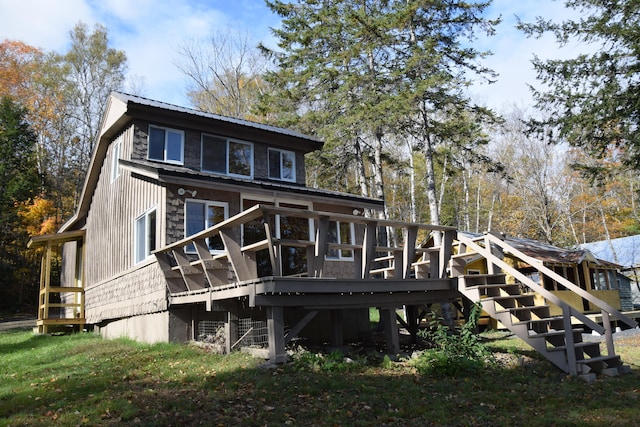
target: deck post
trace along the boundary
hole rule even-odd
[[[337,347],[342,346],[344,342],[343,329],[343,311],[339,309],[331,310],[331,338],[330,336],[332,346]]]
[[[377,222],[371,221],[366,223],[362,247],[361,272],[361,279],[369,279],[370,275],[371,265],[375,257],[376,236]]]
[[[226,320],[225,325],[225,353],[230,354],[232,350],[232,346],[235,344],[238,339],[238,305],[237,301],[233,300],[227,304]]]
[[[284,319],[283,308],[279,306],[269,306],[267,309],[267,323],[269,347],[269,358],[272,363],[283,363],[287,361],[287,355],[285,350],[284,327]]]
[[[383,323],[383,327],[386,341],[387,345],[387,352],[391,354],[395,354],[399,353],[400,349],[399,340],[399,330],[396,318],[395,308],[382,308],[380,311],[380,319]]]

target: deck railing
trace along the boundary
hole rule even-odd
[[[440,278],[445,277],[455,233],[455,228],[371,218],[361,216],[261,205],[256,205],[203,231],[171,244],[153,252],[166,276],[170,293],[201,291],[240,282],[253,281],[259,278],[257,252],[268,253],[268,262],[272,276],[284,276],[283,253],[288,248],[301,248],[305,255],[306,261],[297,275],[312,278],[327,277],[326,268],[327,255],[332,251],[350,251],[353,255],[353,278],[360,279],[395,278],[393,279]],[[273,228],[286,227],[287,221],[281,222],[282,217],[290,220],[294,218],[308,220],[309,226],[304,239],[280,238],[287,233],[283,230]],[[329,231],[332,220],[342,224],[353,224],[355,238],[353,242],[343,243],[330,241]],[[253,228],[260,223],[262,238],[246,244],[243,240],[243,227],[250,224]],[[431,243],[416,246],[418,238],[427,236],[433,232],[442,233],[442,243],[436,247]],[[402,244],[390,245],[382,240],[383,230],[401,236]],[[223,250],[210,251],[208,240],[218,236],[222,242]],[[229,264],[232,269],[233,277],[229,276]]]

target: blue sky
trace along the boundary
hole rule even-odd
[[[249,31],[256,40],[273,45],[270,28],[278,25],[279,20],[261,0],[0,0],[0,39],[19,40],[47,51],[64,52],[68,46],[69,32],[78,21],[91,25],[99,23],[107,27],[112,47],[125,51],[128,59],[129,75],[144,79],[144,95],[150,98],[180,105],[188,106],[185,95],[187,84],[185,78],[174,64],[177,60],[176,47],[186,41],[205,37],[213,31],[231,28],[242,32]],[[560,19],[568,14],[560,0],[494,0],[489,17],[502,16],[503,20],[495,37],[481,41],[483,49],[490,49],[495,54],[484,62],[500,74],[498,83],[470,88],[470,95],[475,101],[500,111],[512,104],[526,107],[531,102],[526,83],[536,83],[530,61],[534,53],[543,58],[559,57],[571,52],[575,46],[560,52],[551,39],[532,40],[526,38],[514,29],[515,15],[530,21],[538,15]]]

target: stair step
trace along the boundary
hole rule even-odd
[[[586,349],[589,347],[593,347],[593,349],[598,349],[599,351],[599,343],[597,342],[577,342],[579,343],[574,343],[574,348],[579,349]],[[548,351],[552,352],[557,351],[564,351],[567,349],[566,345],[562,346],[550,347],[549,346]]]
[[[576,364],[577,364],[579,368],[579,372],[586,373],[593,372],[601,372],[606,369],[611,368],[619,368],[623,366],[620,358],[617,354],[613,356],[600,356],[586,359],[582,359],[576,360]]]
[[[529,330],[529,337],[534,338],[545,338],[559,336],[564,336],[566,331],[562,330],[556,330],[540,333],[536,333],[531,330]],[[572,329],[573,334],[581,333],[584,331],[581,329]]]
[[[497,304],[505,309],[509,308],[513,308],[526,307],[534,306],[534,295],[524,295],[520,295],[498,296],[487,297],[484,301],[493,300]]]
[[[517,296],[521,295],[521,293],[519,285],[511,284],[497,284],[475,285],[465,286],[465,291],[476,291],[482,296],[492,297],[509,296]]]
[[[528,312],[544,311],[549,309],[551,307],[548,305],[535,305],[537,306],[514,307],[509,308],[502,310],[496,310],[495,312],[496,314],[505,313],[509,313],[513,314],[517,312],[525,312],[530,311]],[[527,321],[538,320],[544,320],[542,319],[532,319]]]
[[[561,331],[565,330],[561,328],[556,328],[550,327],[551,324],[556,323],[563,324],[563,318],[560,316],[548,316],[548,317],[537,319],[524,320],[519,322],[513,322],[513,324],[527,324],[531,331],[537,331],[539,327],[545,327],[548,329],[544,332]]]

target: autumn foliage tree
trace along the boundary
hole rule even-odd
[[[35,197],[41,189],[41,181],[36,164],[35,148],[36,136],[26,120],[26,109],[6,96],[0,99],[0,308],[19,308],[25,304],[31,305],[36,301],[37,283],[33,276],[37,277],[37,266],[33,265],[26,252],[26,245],[29,235],[22,225],[19,210],[20,205]]]

